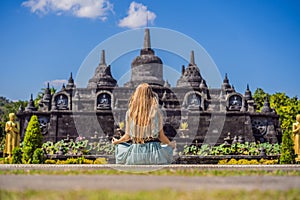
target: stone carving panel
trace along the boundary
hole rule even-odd
[[[57,95],[55,100],[56,104],[56,108],[59,110],[67,110],[68,108],[68,104],[69,100],[67,96],[68,95],[62,94],[58,94],[60,95]]]
[[[188,110],[189,109],[200,109],[201,107],[201,96],[195,93],[193,93],[189,95],[187,99]]]
[[[265,120],[260,119],[256,119],[252,121],[252,127],[253,135],[257,141],[264,142],[265,142],[264,136],[265,136],[267,132],[268,122]]]
[[[40,116],[39,115],[38,120],[40,124],[40,126],[42,133],[42,135],[47,135],[48,133],[48,129],[50,124],[50,120],[49,117],[45,116]]]
[[[228,108],[229,106],[229,110],[234,110],[238,111],[241,110],[242,106],[242,97],[238,95],[232,95],[231,97],[230,95],[228,106],[229,104]]]
[[[107,93],[102,93],[98,95],[97,100],[97,110],[106,109],[111,109],[111,95]]]

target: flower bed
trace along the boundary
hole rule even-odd
[[[240,164],[242,163],[238,161],[241,160],[246,160],[250,162],[245,162],[243,163],[245,164],[251,164],[250,161],[252,161],[252,164],[256,163],[257,164],[266,164],[268,163],[266,162],[261,162],[264,161],[270,161],[268,164],[278,164],[279,155],[275,156],[252,156],[238,155],[208,156],[188,155],[184,156],[179,156],[176,160],[175,164],[233,164],[233,162],[228,162],[233,159],[237,161],[236,164]]]

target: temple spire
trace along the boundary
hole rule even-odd
[[[195,65],[194,52],[192,49],[190,56],[190,65]]]
[[[261,113],[267,113],[272,111],[270,105],[269,99],[269,95],[267,95],[265,100],[264,103],[264,104],[261,110]]]
[[[231,86],[230,86],[228,77],[227,73],[225,73],[225,77],[223,81],[222,88],[222,89],[226,90],[231,88]]]
[[[31,96],[27,106],[25,109],[25,111],[35,111],[38,109],[34,106],[33,95],[32,93]]]
[[[72,71],[70,74],[70,76],[68,82],[69,83],[70,83],[74,84],[74,80],[72,75]]]
[[[105,50],[102,50],[101,52],[101,56],[100,65],[106,65],[105,56]]]
[[[251,100],[252,100],[252,94],[249,87],[249,84],[247,84],[247,87],[245,92],[244,97],[246,101]]]
[[[225,77],[223,82],[225,83],[229,83],[229,81],[227,73],[225,73]]]
[[[182,69],[181,72],[183,76],[185,72],[185,67],[186,66],[182,65]]]
[[[43,98],[46,96],[44,95],[51,94],[49,82],[47,84],[47,88],[45,88],[44,94]]]
[[[71,71],[70,76],[68,82],[66,86],[67,89],[71,89],[76,87],[75,86],[73,76]]]
[[[150,33],[149,28],[147,28],[145,29],[144,38],[144,49],[150,49],[151,47],[150,37]]]

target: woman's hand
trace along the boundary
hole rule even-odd
[[[168,145],[172,147],[173,149],[176,148],[176,141],[173,141],[168,144]]]
[[[116,145],[117,143],[118,145],[119,140],[113,137],[112,140],[112,144]]]

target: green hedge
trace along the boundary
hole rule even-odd
[[[43,139],[41,131],[39,122],[38,121],[38,117],[35,115],[33,115],[30,120],[27,128],[26,131],[24,139],[23,154],[23,162],[26,163],[33,163],[33,158],[35,150],[42,147],[42,139]]]

